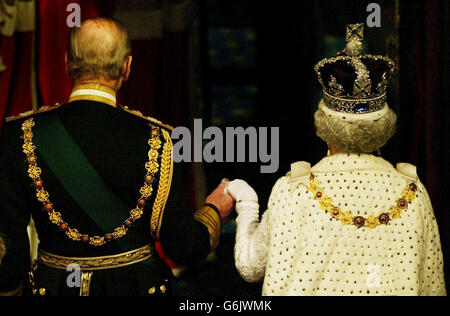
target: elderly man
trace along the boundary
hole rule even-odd
[[[35,295],[166,295],[170,293],[171,271],[154,250],[155,241],[159,241],[165,253],[174,261],[183,265],[199,264],[218,245],[221,232],[221,218],[228,216],[233,207],[233,199],[225,193],[225,181],[206,199],[205,205],[195,212],[191,210],[184,189],[180,166],[174,165],[172,156],[171,127],[151,118],[116,104],[116,93],[130,75],[132,60],[127,32],[119,23],[105,18],[96,18],[85,21],[82,26],[71,31],[68,43],[67,70],[75,84],[68,104],[42,108],[36,112],[9,119],[1,137],[0,158],[0,231],[11,244],[6,248],[15,250],[6,256],[10,265],[2,268],[0,276],[0,292],[10,292],[26,284],[24,277],[29,270],[29,248],[26,229],[32,215],[40,241],[38,259],[30,273],[31,293]]]
[[[342,55],[322,61],[315,67],[324,90],[324,96],[315,115],[316,130],[319,137],[329,144],[330,154],[313,167],[307,162],[294,163],[290,172],[275,184],[265,213],[260,222],[258,197],[255,191],[241,180],[232,181],[227,189],[237,200],[238,222],[235,253],[236,265],[243,278],[251,283],[264,279],[263,295],[381,295],[385,296],[400,295],[446,295],[443,270],[443,260],[438,229],[431,203],[425,188],[418,178],[416,168],[409,164],[398,164],[396,169],[383,158],[370,154],[378,151],[395,134],[396,116],[385,101],[387,84],[394,67],[392,60],[381,56],[362,55],[363,24],[348,26],[347,46]]]

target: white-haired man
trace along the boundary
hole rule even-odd
[[[229,215],[233,207],[233,199],[224,193],[225,181],[207,198],[203,207],[193,213],[185,193],[180,167],[173,164],[171,133],[172,127],[116,104],[116,93],[130,75],[132,60],[130,45],[126,29],[119,23],[105,18],[95,18],[84,21],[80,28],[71,29],[68,43],[67,70],[75,84],[68,104],[45,108],[9,119],[3,131],[0,150],[0,232],[9,238],[13,251],[8,261],[18,263],[2,269],[0,276],[0,292],[8,292],[21,286],[29,266],[29,249],[26,228],[32,214],[40,240],[38,261],[30,274],[32,295],[96,295],[166,295],[170,293],[171,271],[154,250],[155,242],[159,241],[166,255],[179,264],[188,265],[200,263],[218,245],[221,232],[221,219]],[[68,280],[67,265],[81,268],[79,282]]]

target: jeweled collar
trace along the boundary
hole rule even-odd
[[[112,89],[106,86],[99,84],[79,84],[74,87],[71,94],[69,101],[70,102],[85,100],[95,101],[107,104],[116,107],[116,92]]]
[[[312,170],[313,173],[330,172],[348,171],[363,170],[383,170],[388,171],[395,170],[392,164],[387,161],[383,158],[368,154],[356,154],[341,153],[326,157],[313,167]]]

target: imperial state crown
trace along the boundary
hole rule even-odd
[[[331,109],[338,112],[357,114],[363,114],[375,112],[384,108],[386,104],[386,92],[389,81],[395,69],[395,65],[393,61],[387,57],[367,54],[362,54],[364,35],[364,24],[352,24],[347,26],[347,30],[346,39],[347,43],[345,49],[338,53],[338,56],[324,59],[315,66],[315,70],[318,76],[319,81],[323,88],[324,100],[325,104]]]

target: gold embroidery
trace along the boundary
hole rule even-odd
[[[88,243],[93,246],[99,247],[104,245],[113,239],[118,239],[126,235],[133,222],[141,218],[146,202],[151,196],[153,192],[152,184],[146,181],[140,190],[141,196],[137,203],[137,207],[130,212],[130,218],[120,227],[116,228],[112,234],[107,234],[103,237],[99,236],[90,237],[86,235],[81,234],[78,230],[71,228],[68,224],[63,221],[61,214],[53,209],[53,204],[49,201],[50,195],[43,187],[43,182],[41,178],[42,171],[37,164],[37,158],[34,153],[36,149],[33,143],[33,136],[32,129],[35,125],[33,118],[25,121],[22,125],[24,143],[23,146],[23,151],[27,157],[28,165],[29,163],[28,176],[33,180],[35,187],[37,200],[43,204],[44,210],[48,212],[50,221],[54,224],[59,226],[60,230],[66,233],[67,237],[74,241],[80,241]],[[145,166],[147,173],[145,178],[154,178],[155,174],[159,171],[158,156],[158,151],[161,147],[161,142],[160,138],[161,132],[161,128],[152,126],[151,137],[149,141],[150,148],[148,156],[149,160]],[[164,137],[167,138],[168,133],[164,131]],[[171,146],[168,154],[171,155]]]
[[[6,122],[9,122],[25,118],[32,115],[43,113],[59,108],[61,105],[57,103],[55,106],[44,106],[34,111],[29,111],[19,114],[19,115],[6,118]],[[30,128],[34,126],[34,122],[29,124],[33,124],[33,125],[26,128]]]
[[[48,267],[60,270],[66,270],[68,265],[74,264],[78,265],[81,271],[95,271],[109,269],[119,268],[141,262],[146,260],[153,256],[154,250],[150,245],[148,245],[132,251],[116,255],[108,256],[87,258],[65,257],[52,254],[39,249],[38,262]]]
[[[212,250],[216,249],[219,244],[221,232],[221,220],[219,214],[213,209],[209,206],[204,206],[194,214],[194,219],[200,222],[207,227],[210,237],[210,245]]]
[[[151,221],[151,228],[152,236],[158,240],[160,231],[163,215],[164,210],[170,190],[173,172],[173,163],[172,152],[173,146],[171,138],[169,132],[163,130],[165,142],[162,155],[159,186],[157,194],[154,203]]]
[[[324,190],[320,187],[320,183],[313,174],[310,179],[310,187],[307,187],[308,191],[312,192],[315,200],[319,202],[320,208],[330,214],[334,219],[338,220],[345,225],[354,225],[358,228],[365,227],[373,229],[381,225],[387,225],[391,219],[399,219],[403,210],[407,210],[409,205],[416,197],[415,193],[418,189],[414,183],[409,184],[408,187],[403,190],[402,197],[397,200],[396,206],[392,206],[387,214],[385,213],[378,215],[380,216],[371,215],[366,218],[359,216],[355,217],[351,211],[343,212],[339,207],[334,204],[333,200],[325,195]]]
[[[81,274],[81,281],[80,294],[78,294],[82,297],[85,297],[90,296],[90,289],[93,272],[85,272]]]

